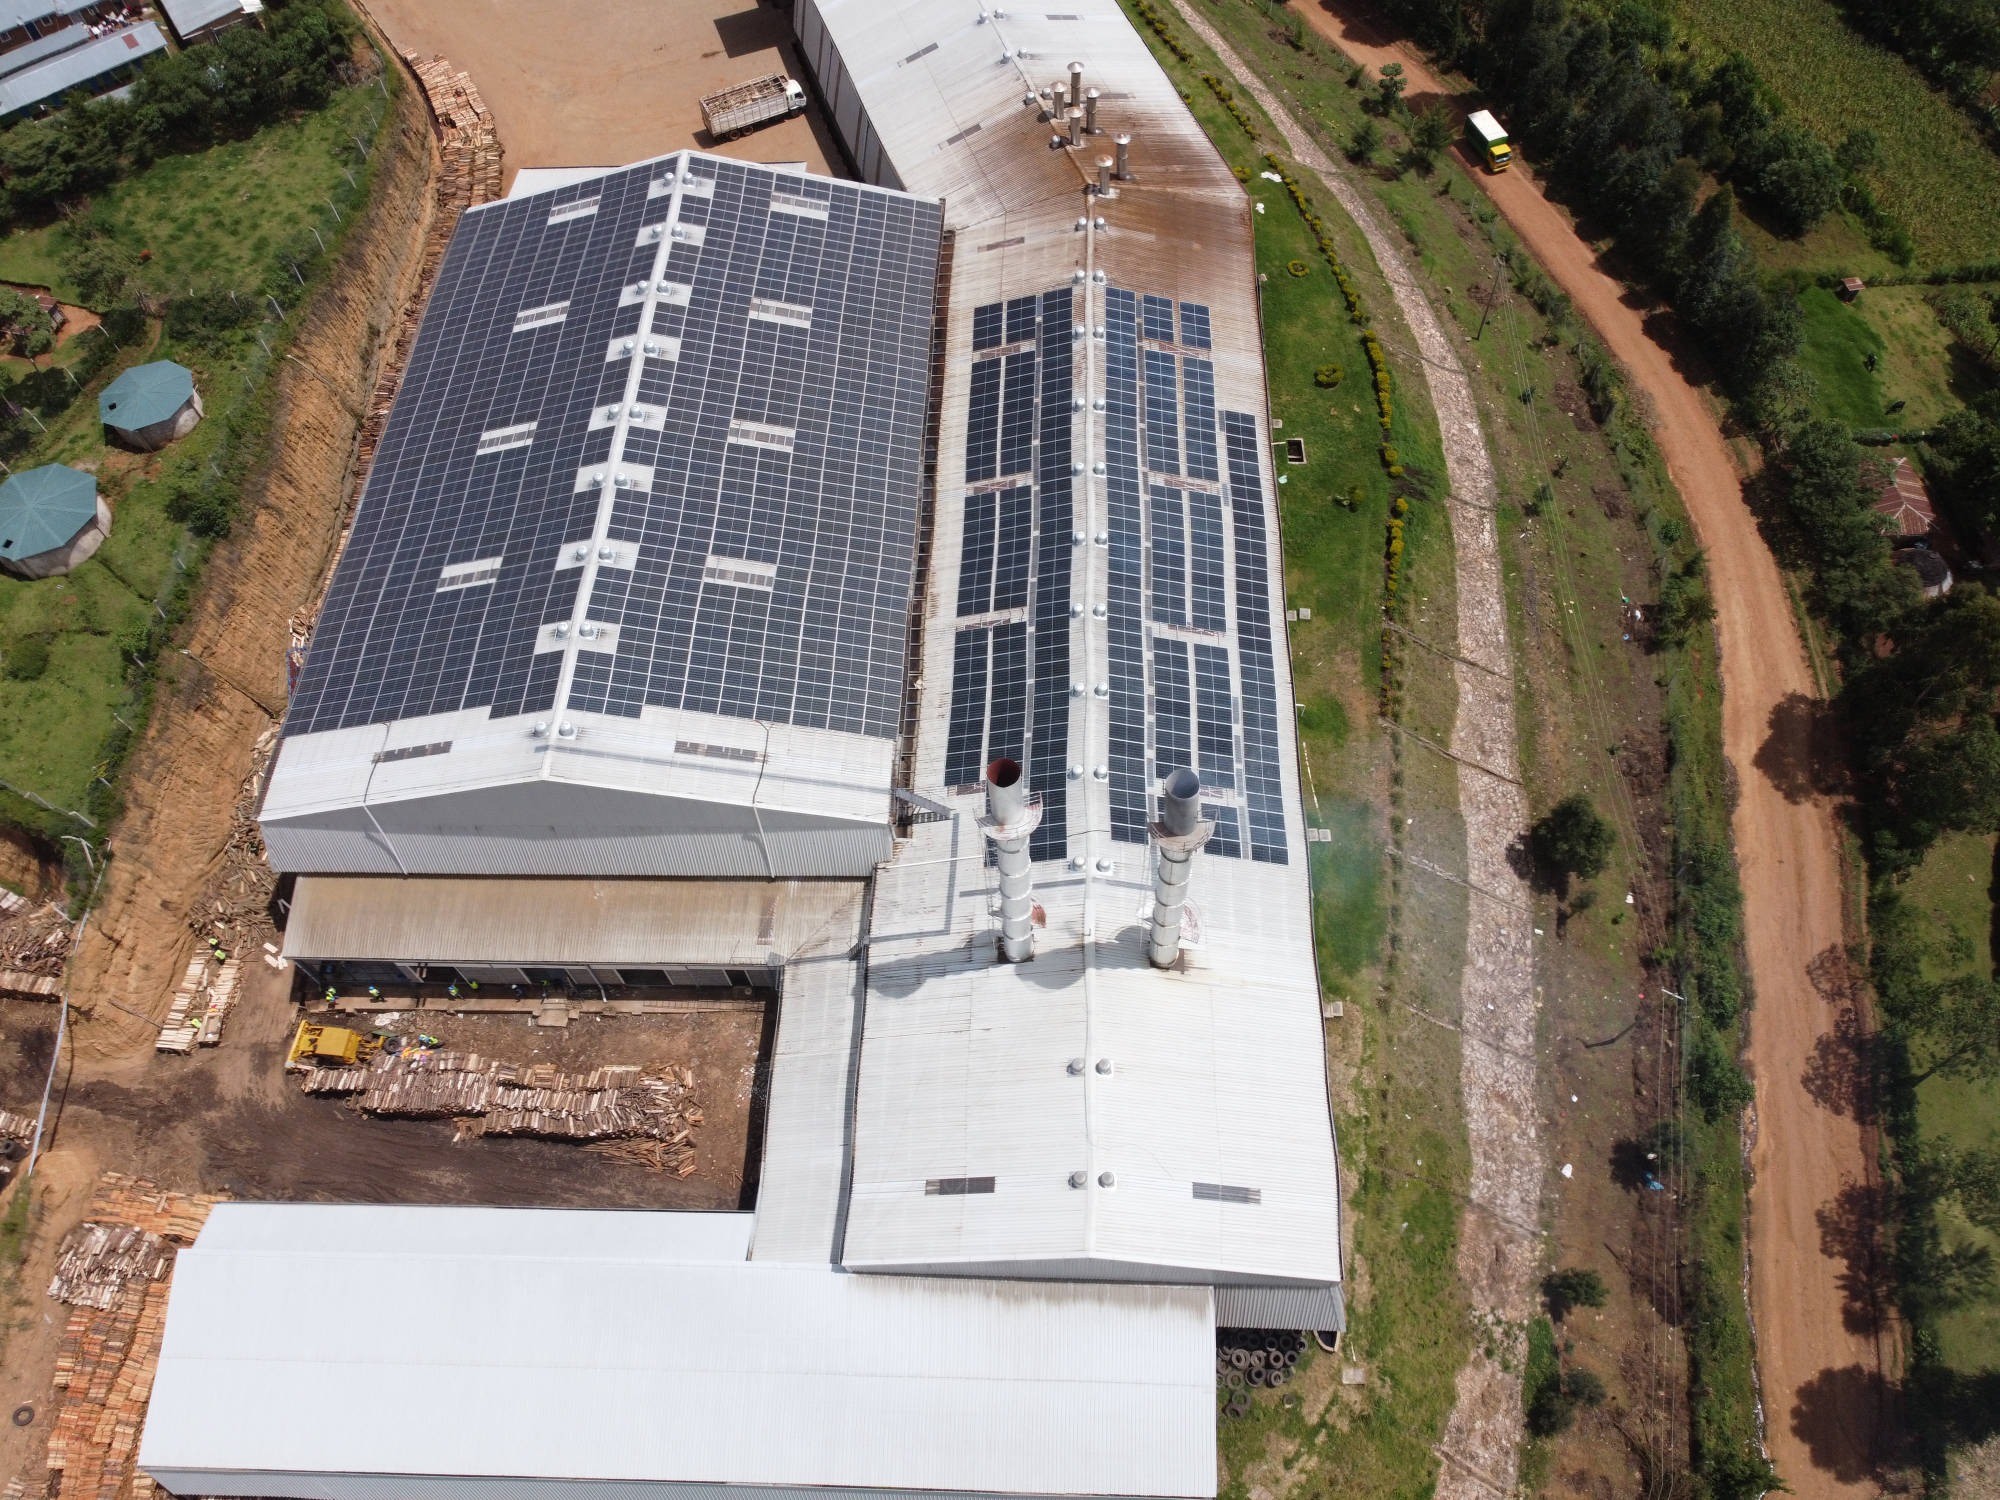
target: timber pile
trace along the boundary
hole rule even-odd
[[[74,1306],[59,1349],[54,1383],[57,1409],[49,1441],[47,1467],[61,1496],[124,1500],[157,1493],[150,1480],[133,1469],[164,1330],[173,1252],[193,1240],[217,1198],[163,1192],[149,1182],[110,1172],[102,1178],[83,1227],[66,1240],[58,1280],[73,1248],[95,1267],[78,1286],[87,1299]],[[116,1282],[107,1305],[103,1286]]]
[[[572,1075],[544,1062],[525,1067],[467,1052],[433,1051],[404,1056],[384,1055],[368,1068],[315,1068],[303,1077],[306,1093],[349,1094],[362,1112],[381,1117],[455,1119],[461,1139],[483,1136],[523,1136],[579,1142],[645,1139],[661,1149],[631,1156],[686,1176],[693,1171],[692,1129],[702,1123],[691,1070],[651,1076],[635,1065],[614,1065]]]
[[[156,1044],[156,1052],[184,1055],[191,1052],[205,1016],[205,1005],[197,1010],[197,1000],[205,996],[208,959],[202,954],[190,961],[175,992]]]
[[[52,999],[59,997],[62,987],[60,974],[46,974],[8,969],[0,970],[0,994],[19,998]]]
[[[0,1140],[11,1140],[28,1141],[32,1139],[35,1131],[35,1117],[22,1114],[16,1114],[0,1108]]]
[[[240,962],[233,957],[223,962],[218,973],[208,988],[205,1011],[202,1016],[196,1040],[201,1046],[214,1046],[219,1044],[224,1019],[235,1004],[240,976]]]
[[[72,1229],[63,1240],[47,1295],[72,1306],[87,1306],[107,1310],[115,1305],[127,1283],[143,1280],[157,1281],[165,1278],[173,1256],[163,1237],[135,1225],[86,1221]]]
[[[33,982],[38,978],[60,978],[71,941],[71,926],[67,913],[51,902],[34,907],[17,897],[14,904],[0,913],[0,988],[11,993],[52,996],[59,991],[59,984],[44,991]]]
[[[278,741],[278,726],[272,725],[266,728],[253,747],[251,768],[241,784],[232,812],[230,833],[220,861],[200,896],[189,905],[187,924],[203,941],[216,940],[229,952],[247,951],[270,931],[270,907],[277,880],[269,865],[255,815],[266,775]]]

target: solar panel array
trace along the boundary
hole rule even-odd
[[[567,708],[635,718],[645,706],[697,710],[889,737],[897,732],[917,518],[928,343],[942,220],[939,205],[846,184],[706,157],[684,156],[466,214],[449,249],[289,711],[288,735],[478,707],[500,716],[553,710],[568,666]],[[582,641],[552,641],[550,628],[570,622],[587,583]]]
[[[1256,418],[1217,410],[1208,308],[1111,287],[1105,294],[1105,432],[1109,789],[1113,838],[1143,843],[1161,777],[1180,766],[1199,770],[1215,854],[1287,863],[1269,566]],[[974,309],[969,412],[967,470],[945,779],[969,787],[995,755],[1024,758],[1045,813],[1032,853],[1042,859],[1066,854],[1065,757],[1071,711],[1069,645],[1072,552],[1071,437],[1073,292],[1064,288],[1042,296],[1039,327],[1032,322],[1036,298],[1019,298]],[[1032,360],[1039,374],[1033,387],[1015,372]],[[1033,451],[1009,436],[1034,431]]]
[[[945,781],[956,787],[976,784],[989,760],[1003,756],[1023,761],[1043,802],[1043,819],[1031,847],[1035,858],[1062,857],[1067,839],[1064,763],[1068,736],[1072,499],[1071,493],[1072,291],[1065,288],[978,307],[973,316],[975,360],[970,375],[964,507],[957,592],[952,701],[947,729]]]

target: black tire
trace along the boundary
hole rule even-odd
[[[1250,1356],[1248,1352],[1239,1348],[1229,1351],[1229,1361],[1233,1367],[1240,1371],[1249,1367],[1250,1361]]]

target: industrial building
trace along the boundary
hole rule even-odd
[[[141,1463],[170,1489],[213,1495],[542,1494],[583,1484],[985,1495],[1213,1495],[1213,1329],[1342,1327],[1339,1188],[1314,954],[1249,203],[1113,0],[1015,17],[963,0],[798,0],[799,43],[863,182],[683,153],[469,210],[451,244],[299,680],[261,807],[267,850],[290,886],[285,951],[321,984],[424,994],[461,978],[630,995],[719,983],[772,990],[778,1011],[755,1214],[693,1226],[682,1216],[518,1212],[503,1224],[444,1210],[223,1208],[181,1264]],[[359,1362],[297,1340],[283,1286],[337,1280],[432,1287],[423,1322]],[[226,1412],[415,1404],[421,1381],[432,1441],[347,1428],[336,1445]],[[662,1411],[711,1383],[726,1398]]]

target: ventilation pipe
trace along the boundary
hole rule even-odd
[[[1067,113],[1068,144],[1072,147],[1080,146],[1082,142],[1083,112],[1076,108],[1071,108]]]
[[[1024,962],[1033,956],[1033,901],[1031,891],[1030,837],[1042,819],[1040,800],[1029,798],[1020,763],[1010,758],[997,758],[986,767],[987,815],[979,821],[983,833],[994,844],[1000,891],[1000,956],[1009,963]]]
[[[1184,911],[1194,858],[1212,835],[1215,824],[1200,819],[1200,779],[1192,769],[1184,767],[1171,772],[1162,783],[1161,817],[1151,828],[1156,854],[1153,909],[1148,958],[1155,967],[1171,968],[1178,959]]]
[[[1059,80],[1051,87],[1052,105],[1052,118],[1058,122],[1063,119],[1069,102],[1067,85]]]
[[[1085,111],[1085,129],[1087,133],[1094,134],[1098,133],[1097,115],[1100,92],[1094,87],[1085,92],[1083,103]]]
[[[1114,191],[1112,184],[1114,165],[1112,158],[1100,158],[1097,163],[1098,169],[1097,192],[1100,197],[1108,197],[1113,195]]]
[[[1131,177],[1129,151],[1132,139],[1131,135],[1121,133],[1115,137],[1116,151],[1116,176],[1119,181],[1130,181]]]
[[[1082,78],[1083,66],[1080,61],[1072,61],[1069,65],[1069,80],[1070,100],[1072,105],[1080,107],[1083,102],[1083,91]]]

